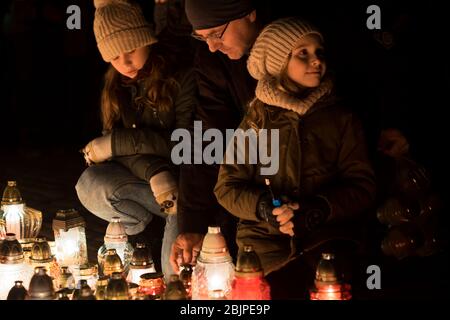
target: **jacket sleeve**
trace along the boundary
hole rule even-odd
[[[231,152],[230,147],[232,143],[234,146],[233,151],[233,160],[238,153],[245,152],[245,164],[222,164],[219,171],[218,179],[214,191],[218,201],[221,205],[235,216],[241,219],[253,221],[257,221],[261,220],[257,216],[257,205],[260,198],[264,191],[261,187],[256,186],[254,182],[257,169],[257,165],[251,164],[248,157],[249,153],[242,149],[242,145],[237,143],[234,139],[227,148],[227,153]],[[245,131],[249,128],[244,119],[239,127]]]
[[[330,213],[328,219],[329,222],[336,222],[348,219],[356,218],[369,209],[374,203],[376,191],[375,175],[368,157],[365,137],[361,123],[354,115],[350,115],[343,131],[342,142],[338,157],[338,177],[334,183],[323,188],[318,195],[327,201],[330,209]]]
[[[112,130],[112,151],[113,157],[136,155],[142,155],[149,154],[167,159],[170,159],[170,146],[169,144],[170,138],[169,134],[161,131],[156,131],[149,128],[136,129],[132,128],[118,128]]]
[[[132,156],[127,156],[117,157],[113,160],[121,164],[128,169],[129,169],[132,174],[138,178],[144,180],[148,182],[152,176],[159,172],[166,170],[170,170],[169,162],[165,159],[151,155],[134,155]]]
[[[180,90],[176,98],[174,103],[175,113],[175,129],[180,128],[188,128],[192,125],[194,113],[198,102],[197,97],[197,85],[195,75],[193,69],[191,69],[181,75],[179,82],[180,86]]]

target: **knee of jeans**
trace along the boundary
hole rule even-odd
[[[127,195],[132,194],[130,193],[137,191],[132,189],[130,184],[131,183],[123,181],[125,182],[116,185],[110,190],[108,198],[112,204],[115,204],[121,201],[123,201],[123,199],[127,198]]]
[[[97,204],[102,203],[109,202],[109,194],[108,190],[109,188],[108,184],[101,180],[98,176],[94,167],[88,167],[82,174],[78,180],[75,187],[78,197],[80,201],[86,208],[90,209],[92,206],[97,207],[96,203]]]
[[[81,175],[78,180],[75,186],[75,189],[79,199],[83,204],[87,199],[87,195],[89,194],[89,190],[88,189],[92,179],[91,176],[89,168],[87,168]]]

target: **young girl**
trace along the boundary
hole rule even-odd
[[[90,211],[104,220],[110,221],[112,217],[118,216],[124,224],[128,235],[134,235],[142,233],[155,214],[166,220],[162,245],[161,260],[162,270],[167,279],[172,272],[168,259],[171,245],[177,234],[177,184],[170,161],[170,136],[173,129],[186,127],[190,124],[195,104],[195,81],[191,72],[173,72],[174,63],[169,60],[168,53],[162,50],[147,23],[138,4],[122,0],[94,1],[96,8],[94,26],[94,31],[98,47],[103,59],[111,64],[105,75],[105,82],[101,99],[101,115],[103,126],[103,135],[90,141],[83,150],[89,167],[83,172],[76,186],[76,190],[81,203]]]
[[[274,176],[261,176],[261,164],[225,164],[221,166],[215,193],[219,203],[234,215],[240,218],[236,239],[241,250],[244,245],[251,244],[259,256],[266,274],[279,269],[300,255],[330,240],[342,238],[351,238],[351,220],[356,221],[372,204],[375,190],[374,175],[367,158],[364,137],[360,122],[337,102],[332,93],[333,83],[327,73],[322,35],[308,24],[296,18],[289,18],[274,21],[261,32],[252,49],[247,64],[250,74],[257,80],[256,97],[249,106],[249,111],[239,127],[244,130],[257,129],[279,130],[279,141],[269,141],[273,144],[279,143],[279,170]],[[283,204],[275,209],[272,197],[284,200]],[[235,154],[242,151],[235,143]],[[270,184],[271,192],[266,184],[266,178]]]

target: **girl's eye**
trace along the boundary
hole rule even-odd
[[[308,53],[306,49],[300,49],[302,50],[298,51],[297,55],[300,56],[306,56]]]

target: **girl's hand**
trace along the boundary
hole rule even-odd
[[[93,164],[104,162],[112,157],[111,134],[105,135],[92,140],[82,149],[83,154],[87,164],[89,166]]]
[[[280,232],[287,234],[291,236],[294,236],[294,230],[293,232],[294,225],[292,221],[291,220],[294,216],[294,211],[299,209],[299,204],[296,202],[289,202],[291,203],[284,204],[280,207],[273,209],[272,214],[276,216],[276,220],[280,223],[280,229],[279,227]]]

